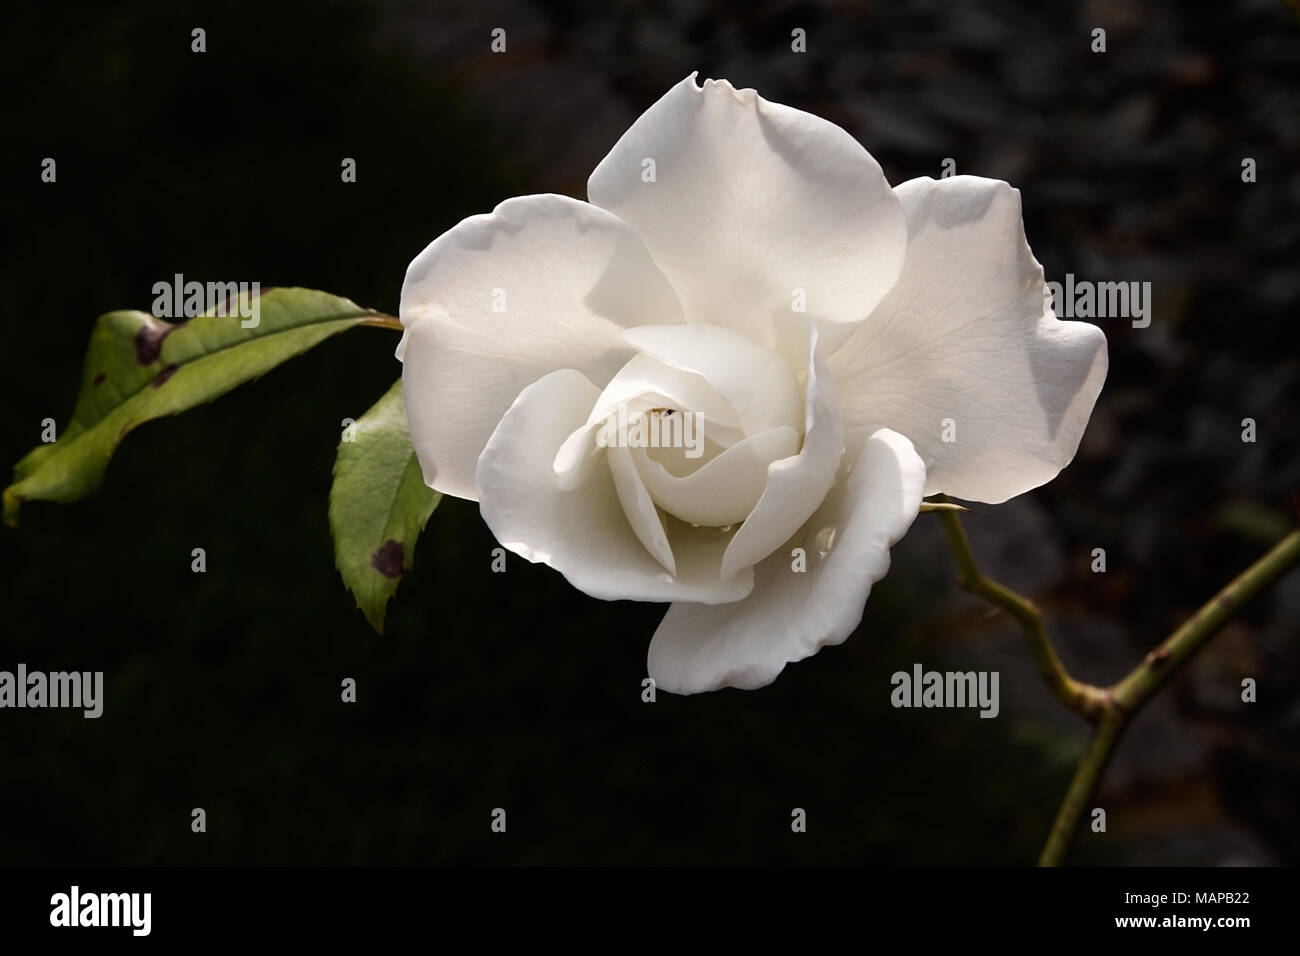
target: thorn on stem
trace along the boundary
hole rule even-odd
[[[1151,666],[1158,666],[1163,664],[1169,659],[1170,654],[1167,648],[1161,646],[1150,652],[1147,656],[1147,663]]]

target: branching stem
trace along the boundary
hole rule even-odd
[[[1049,640],[1040,610],[1032,601],[986,576],[977,566],[956,509],[933,509],[943,525],[958,566],[958,579],[963,588],[1012,615],[1024,631],[1031,653],[1047,685],[1064,704],[1096,724],[1094,734],[1077,767],[1038,863],[1050,867],[1062,863],[1112,752],[1127,723],[1146,701],[1247,602],[1277,581],[1300,562],[1300,530],[1293,531],[1210,600],[1116,684],[1103,688],[1073,679],[1065,669]]]

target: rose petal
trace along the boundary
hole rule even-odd
[[[796,531],[819,506],[833,483],[842,457],[844,436],[837,391],[819,347],[817,329],[809,324],[809,364],[806,387],[804,443],[799,455],[777,461],[769,466],[766,488],[753,511],[736,533],[723,559],[722,573],[725,578],[759,562]]]
[[[707,425],[720,426],[723,432],[739,424],[735,412],[703,376],[676,368],[642,353],[634,357],[612,378],[601,394],[583,426],[568,437],[557,453],[554,465],[556,473],[567,486],[572,487],[585,477],[585,470],[597,452],[597,433],[611,415],[616,415],[620,406],[627,406],[629,421],[634,413],[650,407],[667,407],[694,411],[703,417]]]
[[[591,202],[613,212],[636,229],[679,294],[690,322],[726,326],[751,335],[770,347],[803,346],[802,319],[817,319],[829,350],[839,344],[887,293],[902,267],[906,235],[901,211],[878,164],[846,131],[823,119],[761,98],[752,89],[736,90],[726,81],[707,80],[698,88],[693,73],[651,106],[622,137],[589,178],[588,193]],[[797,289],[804,292],[806,315],[795,312]],[[654,160],[654,181],[648,183],[646,160]]]
[[[674,602],[659,627],[649,647],[648,672],[659,688],[678,694],[698,693],[728,686],[751,690],[772,682],[786,664],[808,657],[825,645],[841,643],[859,624],[871,585],[885,575],[890,565],[889,549],[906,531],[917,514],[925,478],[924,465],[906,438],[887,429],[878,429],[865,440],[855,465],[846,465],[839,481],[803,529],[756,568],[754,591],[744,601],[716,607]],[[794,572],[792,552],[797,546],[805,550],[807,571]]]
[[[609,468],[614,481],[618,498],[624,513],[635,535],[648,552],[660,563],[669,574],[676,574],[676,566],[673,552],[656,505],[633,460],[632,451],[625,447],[609,447],[606,452]]]
[[[944,491],[964,499],[997,503],[1049,481],[1073,458],[1107,371],[1106,336],[1089,323],[1058,321],[1044,297],[1044,274],[1024,238],[1019,192],[1003,182],[966,176],[943,179],[915,179],[896,188],[906,210],[910,237],[907,261],[897,286],[846,344],[831,356],[830,364],[841,392],[846,428],[858,439],[867,423],[880,422],[910,437],[928,467],[926,495]],[[945,419],[951,419],[956,441],[944,442]]]
[[[524,196],[501,203],[492,214],[470,217],[437,239],[410,264],[402,291],[401,316],[406,329],[399,350],[403,368],[405,404],[413,442],[427,482],[442,493],[476,499],[475,462],[504,412],[525,386],[557,368],[575,368],[603,386],[634,353],[621,338],[623,328],[646,323],[673,323],[681,320],[680,304],[637,236],[613,215],[593,206],[560,195]]]
[[[752,574],[746,572],[724,581],[718,571],[726,538],[711,540],[685,535],[681,546],[672,538],[677,574],[668,573],[642,544],[626,518],[610,468],[591,468],[586,482],[573,490],[562,489],[552,466],[558,447],[586,418],[600,390],[579,372],[565,369],[551,373],[523,390],[502,418],[479,458],[476,474],[482,515],[500,544],[534,563],[544,563],[561,572],[574,586],[595,597],[608,600],[689,601],[710,604],[739,600],[752,589]]]
[[[694,524],[721,527],[742,522],[750,515],[763,493],[768,481],[769,465],[774,461],[796,455],[799,445],[799,433],[787,426],[782,426],[741,440],[690,474],[674,476],[659,462],[652,459],[644,448],[632,450],[632,457],[648,491],[658,505],[681,520]]]
[[[794,373],[782,357],[750,337],[723,327],[697,324],[644,326],[627,330],[623,337],[639,350],[671,366],[700,374],[731,405],[745,434],[754,435],[783,426],[799,428],[801,400]]]

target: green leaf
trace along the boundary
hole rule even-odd
[[[268,290],[258,298],[258,326],[242,328],[240,305],[249,313],[248,300],[229,304],[226,316],[207,314],[174,325],[139,311],[115,311],[99,317],[90,340],[73,420],[57,434],[57,440],[37,447],[15,465],[14,482],[3,493],[5,523],[15,525],[22,500],[74,501],[96,490],[114,450],[128,432],[147,421],[183,411],[211,400],[338,333],[359,324],[392,325],[395,319],[360,307],[346,299],[307,289],[281,288]]]
[[[387,603],[396,591],[402,575],[412,567],[414,544],[442,496],[426,486],[411,443],[399,381],[351,427],[353,434],[339,443],[329,504],[329,516],[335,549],[336,566],[372,627],[382,634]]]

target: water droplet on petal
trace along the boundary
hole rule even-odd
[[[817,534],[814,541],[814,546],[822,558],[827,557],[833,548],[837,529],[833,526],[829,526],[820,530]]]

